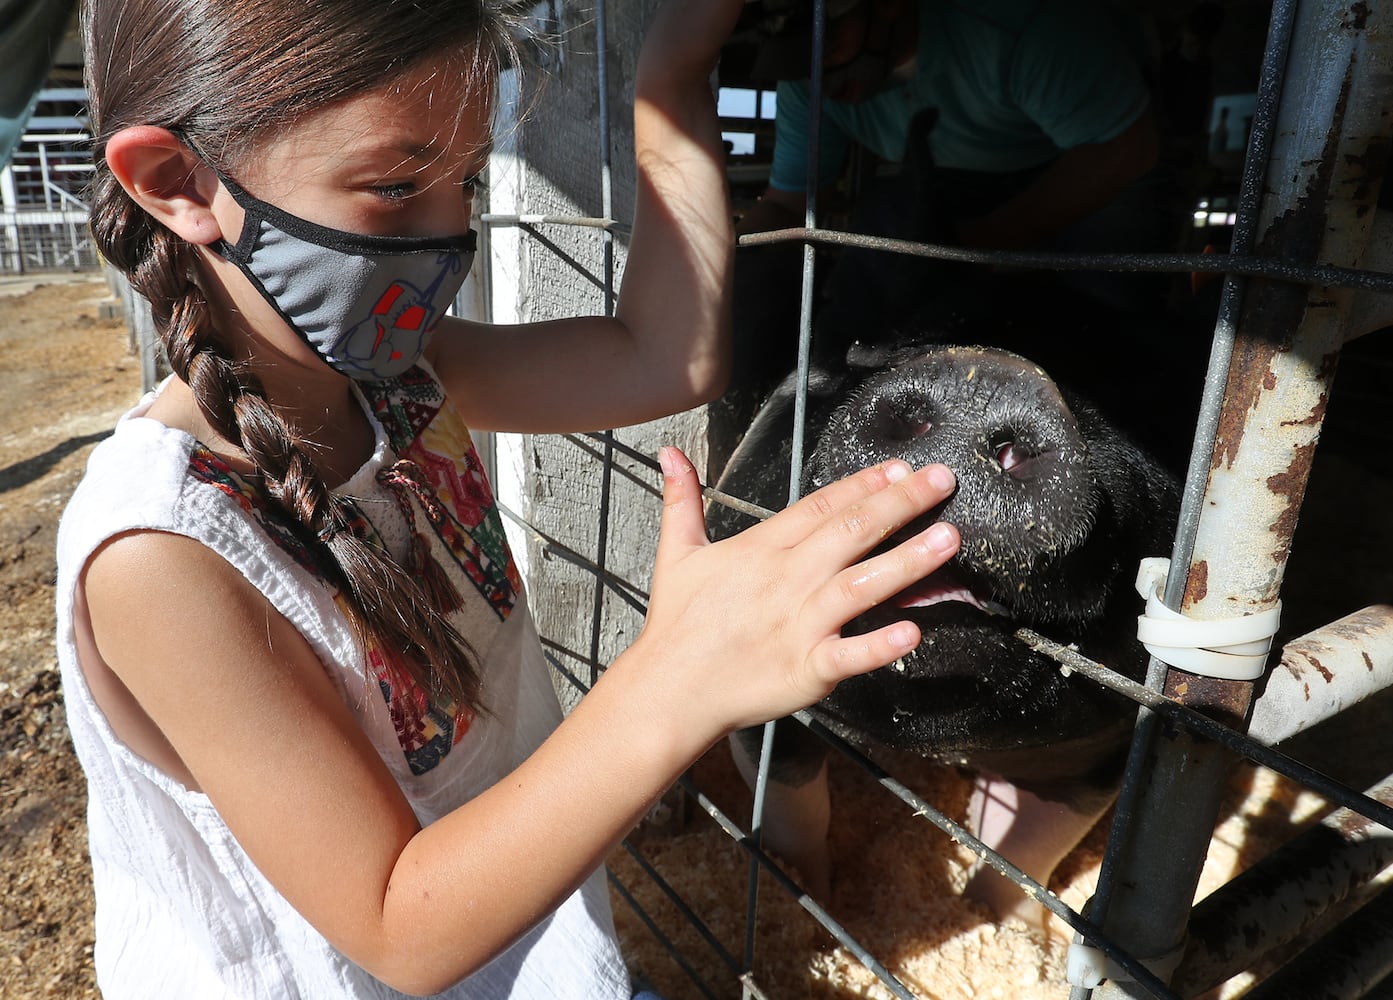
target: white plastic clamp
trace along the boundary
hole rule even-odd
[[[1078,940],[1071,944],[1067,953],[1066,978],[1072,986],[1093,989],[1106,980],[1117,982],[1132,981],[1132,976],[1097,947]],[[1166,954],[1155,958],[1141,960],[1141,964],[1167,983],[1171,975],[1178,966],[1185,952],[1184,944]]]
[[[1170,564],[1169,559],[1157,557],[1142,559],[1137,580],[1137,591],[1147,601],[1145,614],[1138,617],[1138,638],[1149,652],[1164,663],[1199,675],[1230,680],[1254,680],[1262,675],[1280,619],[1281,603],[1263,612],[1219,620],[1201,620],[1188,618],[1167,607],[1161,599]]]

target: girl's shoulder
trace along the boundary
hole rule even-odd
[[[302,542],[276,517],[264,495],[188,432],[148,416],[152,396],[148,396],[119,420],[112,433],[93,449],[82,478],[65,507],[58,529],[57,552],[60,576],[79,574],[89,558],[105,541],[117,535],[143,531],[165,532],[190,536],[226,554],[260,545],[247,525],[254,523],[306,569],[314,565]]]
[[[179,500],[186,490],[189,456],[198,443],[189,433],[145,416],[149,402],[145,401],[122,417],[109,436],[98,443],[88,458],[84,475],[70,498],[60,523],[60,545],[65,535],[75,532],[87,535],[105,530],[133,530],[144,526],[156,530],[169,530],[178,514]]]

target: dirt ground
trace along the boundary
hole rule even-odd
[[[100,318],[99,307],[111,297],[98,276],[64,276],[0,286],[0,550],[0,998],[97,997],[91,966],[92,904],[83,812],[86,793],[64,723],[52,635],[55,529],[64,503],[80,476],[88,453],[139,395],[139,368],[122,321]],[[834,763],[834,792],[855,822],[834,829],[834,853],[843,867],[831,912],[923,996],[942,1000],[1000,997],[1018,1000],[1067,995],[1061,980],[1063,949],[1020,930],[996,926],[955,898],[967,857],[868,783]],[[1333,439],[1313,478],[1339,506],[1306,514],[1287,576],[1290,591],[1307,591],[1308,626],[1393,595],[1389,522],[1393,475],[1368,457],[1382,455],[1383,426],[1345,409],[1326,422]],[[762,878],[759,983],[771,997],[878,997],[886,994],[767,877]],[[699,818],[683,833],[639,831],[647,862],[671,878],[736,962],[742,953],[747,863],[739,846]],[[1306,794],[1249,767],[1237,776],[1205,878],[1215,884],[1311,819],[1319,807]],[[632,962],[672,1000],[698,996],[688,980],[616,894],[619,928]],[[666,900],[622,850],[611,859],[614,870],[689,957],[710,950],[684,919],[662,912]],[[899,776],[952,816],[965,803],[966,783],[951,770],[925,766]],[[1350,357],[1351,392],[1386,418],[1391,350],[1370,361]],[[1059,872],[1054,887],[1075,908],[1086,900],[1104,832],[1101,828]],[[748,821],[747,804],[727,761],[715,752],[696,770],[737,824]],[[738,990],[725,958],[696,958],[703,979],[732,997]],[[1361,581],[1357,597],[1340,593],[1343,583]]]
[[[13,1000],[43,997],[97,997],[90,961],[93,935],[90,871],[86,855],[83,778],[72,752],[63,715],[53,638],[54,544],[58,517],[83,468],[89,450],[139,396],[139,371],[123,321],[99,319],[98,306],[111,297],[102,277],[58,275],[33,281],[0,281],[0,416],[0,894],[0,996]]]

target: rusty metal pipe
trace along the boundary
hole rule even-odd
[[[1247,732],[1256,740],[1269,745],[1279,743],[1386,688],[1393,680],[1393,605],[1382,604],[1365,608],[1285,644],[1279,664],[1267,676],[1263,691],[1255,703]]]
[[[1393,874],[1393,831],[1351,810],[1341,808],[1210,895],[1196,906],[1190,920],[1187,950],[1171,982],[1182,996],[1195,996],[1254,966],[1265,955],[1361,904],[1381,888],[1375,881]],[[1365,793],[1386,804],[1393,804],[1393,779],[1391,775]]]
[[[1386,984],[1393,971],[1393,893],[1386,891],[1358,911],[1350,918],[1244,995],[1246,1000],[1354,1000],[1368,996],[1377,988],[1386,997]]]
[[[1173,558],[1173,574],[1185,572],[1182,598],[1172,604],[1176,578],[1166,590],[1167,604],[1200,621],[1265,611],[1276,604],[1353,296],[1349,291],[1258,282],[1248,284],[1235,336],[1191,551]],[[1393,97],[1386,84],[1393,62],[1393,16],[1385,5],[1309,0],[1298,7],[1258,219],[1257,253],[1360,267],[1393,133]],[[1143,960],[1173,952],[1181,943],[1228,771],[1227,753],[1188,733],[1146,728],[1145,777],[1124,830],[1114,826],[1115,873],[1102,925]],[[1247,717],[1253,685],[1169,671],[1165,692],[1216,718],[1241,724]],[[1105,1000],[1142,995],[1133,984],[1108,982],[1094,992]]]

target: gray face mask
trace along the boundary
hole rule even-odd
[[[476,243],[476,232],[445,238],[376,237],[353,234],[316,225],[252,197],[228,177],[219,173],[221,182],[246,214],[237,244],[219,240],[209,248],[238,267],[280,315],[330,366],[356,380],[377,381],[401,375],[419,361],[439,320],[452,303],[472,264]]]

